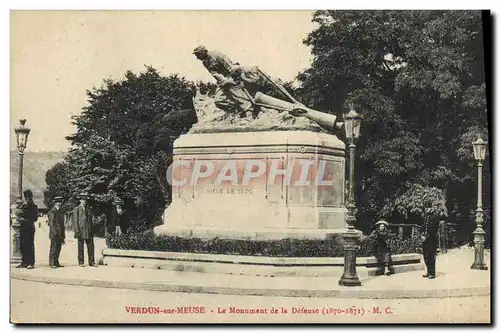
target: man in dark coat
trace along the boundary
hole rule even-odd
[[[432,202],[426,202],[425,207],[424,222],[422,230],[422,237],[423,255],[425,264],[427,269],[427,273],[422,276],[429,279],[433,279],[436,277],[435,268],[436,257],[438,237],[438,229],[439,225],[437,216],[432,213]]]
[[[64,214],[60,208],[62,200],[62,197],[55,197],[54,199],[55,203],[54,207],[50,210],[48,214],[49,230],[49,235],[51,242],[50,246],[49,259],[49,267],[54,268],[62,267],[59,262],[59,258],[61,250],[62,245],[65,244],[65,233],[64,218]]]
[[[94,234],[94,219],[90,210],[87,204],[88,196],[84,194],[80,194],[80,204],[72,210],[72,217],[74,229],[74,235],[78,242],[78,262],[81,267],[84,267],[84,243],[88,244],[87,245],[88,259],[90,267],[98,267],[95,263]]]
[[[33,201],[33,195],[32,191],[28,189],[29,190],[24,191],[24,202],[20,208],[20,247],[22,255],[22,263],[16,267],[21,268],[26,268],[31,269],[34,267],[35,259],[35,249],[34,244],[35,224],[38,219],[38,210]]]

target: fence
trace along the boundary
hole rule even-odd
[[[95,234],[97,237],[101,237],[105,234],[104,230],[106,221],[104,216],[96,216],[98,217],[94,217],[94,224],[95,222],[94,230]],[[69,212],[65,214],[65,220],[64,222],[65,226],[65,230],[70,231],[74,231],[74,227],[72,221],[72,212]]]
[[[448,249],[457,246],[459,242],[456,238],[456,231],[455,227],[459,225],[455,223],[446,223],[440,222],[438,230],[438,247],[442,253],[446,253]],[[389,228],[397,228],[397,234],[399,239],[404,239],[410,237],[413,239],[417,237],[417,233],[422,226],[418,224],[389,224]]]

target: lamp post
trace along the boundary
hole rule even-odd
[[[17,264],[22,261],[22,257],[20,247],[20,219],[21,207],[23,203],[22,194],[23,161],[24,151],[27,145],[28,136],[30,132],[29,128],[25,127],[26,119],[20,119],[20,127],[16,128],[15,129],[19,159],[18,189],[18,195],[16,200],[12,207],[11,214],[12,241],[11,246],[11,264]]]
[[[359,138],[361,121],[361,116],[351,107],[349,113],[343,115],[346,137],[349,143],[349,185],[347,203],[347,208],[348,210],[346,219],[348,230],[352,231],[355,227],[356,217],[355,219],[356,210],[354,188],[355,188],[354,179],[355,153],[355,140]]]
[[[486,147],[486,143],[479,137],[473,144],[474,156],[478,163],[478,188],[477,201],[476,218],[475,220],[476,224],[476,228],[473,233],[474,237],[475,257],[471,269],[484,270],[488,270],[487,266],[484,262],[484,254],[485,232],[482,226],[483,222],[482,195],[482,170],[483,162],[485,158]]]
[[[361,284],[356,272],[356,252],[358,248],[357,244],[360,234],[355,231],[356,210],[354,191],[354,174],[355,152],[355,140],[359,137],[361,121],[361,116],[350,106],[351,110],[346,114],[343,115],[346,138],[349,143],[349,188],[346,202],[347,212],[346,218],[347,232],[343,235],[344,245],[344,271],[343,275],[339,281],[339,285],[346,286],[360,286]]]

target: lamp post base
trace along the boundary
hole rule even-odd
[[[21,257],[17,258],[11,257],[10,262],[11,265],[18,265],[22,263],[22,259]]]
[[[360,231],[350,230],[343,234],[344,246],[344,271],[343,275],[339,281],[339,285],[352,287],[353,286],[361,286],[361,282],[358,277],[356,270],[356,252],[358,249],[357,243],[361,235]]]
[[[355,277],[348,278],[343,276],[339,281],[339,285],[344,286],[361,286],[361,282],[357,276]]]
[[[11,249],[10,264],[20,264],[22,261],[20,241],[20,230],[19,213],[20,207],[24,201],[18,199],[11,207]]]
[[[474,249],[475,247],[474,256],[474,262],[471,266],[471,269],[478,270],[488,270],[487,266],[484,262],[484,241],[485,231],[482,229],[481,224],[482,221],[479,221],[478,227],[476,229],[473,233],[474,237]]]
[[[471,269],[478,270],[486,270],[488,269],[487,265],[484,262],[484,243],[475,243],[475,255],[474,262],[471,266]]]

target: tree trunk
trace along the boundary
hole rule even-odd
[[[160,156],[157,161],[156,166],[156,177],[162,191],[165,203],[165,207],[169,206],[171,202],[171,187],[168,183],[166,178],[167,164],[166,166],[167,161],[165,160],[164,156]]]

